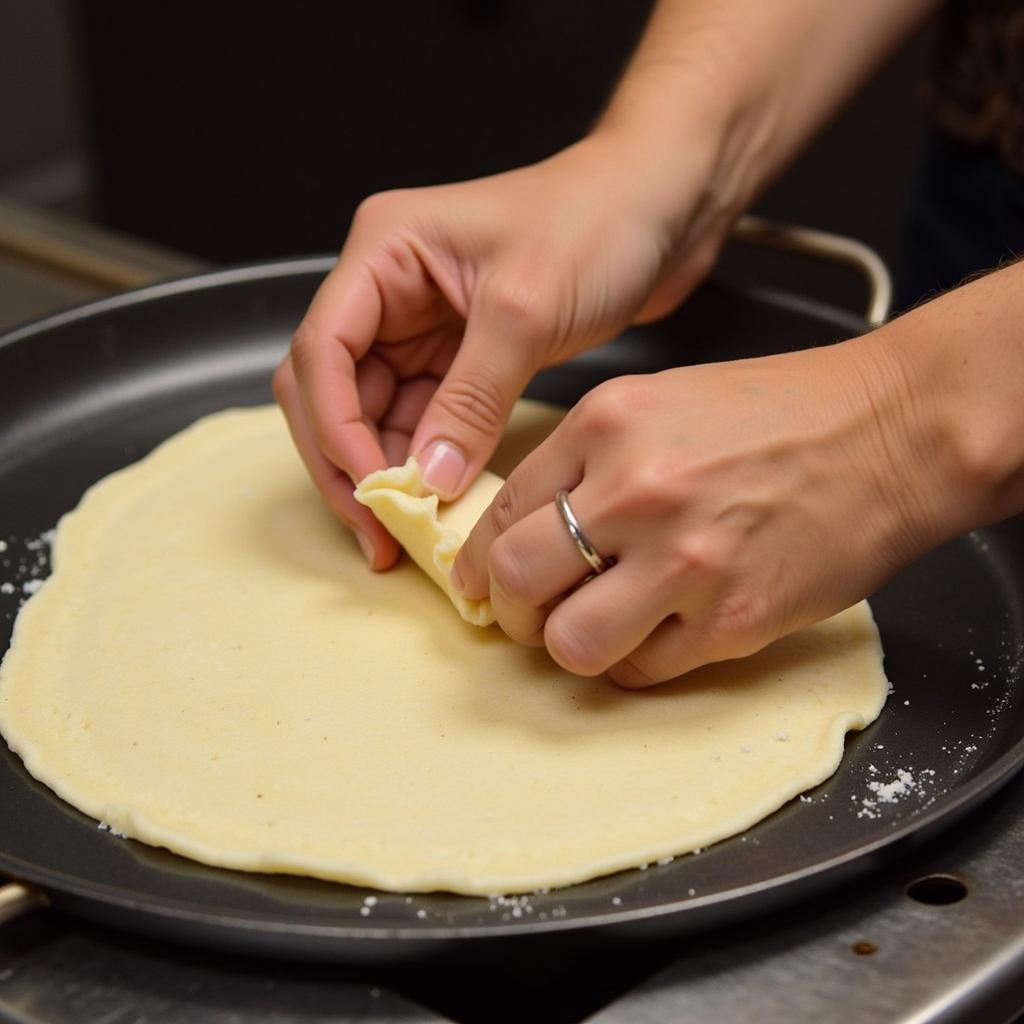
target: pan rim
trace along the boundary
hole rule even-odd
[[[27,321],[0,334],[0,349],[56,328],[120,309],[206,289],[309,274],[326,275],[338,261],[336,255],[308,254],[298,256],[236,264],[213,270],[202,271],[127,290],[79,304]],[[855,334],[863,332],[868,326],[861,316],[824,301],[771,287],[754,286],[725,281],[729,288],[750,297],[763,300],[790,311],[826,320]],[[718,281],[713,274],[709,280]]]

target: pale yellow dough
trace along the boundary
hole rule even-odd
[[[563,673],[540,651],[513,645],[497,628],[481,629],[459,620],[446,596],[408,559],[388,573],[371,574],[350,535],[332,519],[307,479],[276,408],[224,412],[200,421],[138,464],[99,482],[61,523],[55,543],[56,573],[23,608],[0,672],[0,730],[31,772],[76,807],[133,837],[209,863],[248,870],[300,873],[394,890],[446,890],[482,894],[559,886],[705,846],[747,828],[837,769],[846,730],[862,727],[877,716],[887,695],[878,636],[865,603],[742,662],[719,664],[650,691],[632,692]],[[521,411],[495,468],[504,476],[517,458],[557,417],[534,406]]]
[[[494,622],[495,618],[489,599],[470,600],[453,590],[450,580],[451,570],[457,552],[475,524],[503,484],[502,478],[486,470],[481,473],[458,502],[440,504],[437,497],[427,491],[422,480],[421,468],[415,457],[410,457],[404,465],[373,473],[364,478],[354,491],[357,500],[369,507],[410,556],[446,594],[465,621],[483,627]]]

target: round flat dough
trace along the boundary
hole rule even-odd
[[[861,728],[880,712],[887,690],[877,632],[865,603],[740,662],[718,664],[649,691],[634,692],[560,671],[545,654],[460,620],[444,593],[407,559],[387,574],[370,574],[351,536],[332,519],[306,477],[276,407],[224,412],[200,421],[139,463],[100,482],[60,524],[55,546],[55,573],[22,610],[0,672],[0,730],[31,773],[79,809],[130,836],[208,863],[247,870],[298,873],[399,891],[448,890],[479,895],[558,886],[699,848],[745,829],[837,769],[846,730]],[[558,415],[529,404],[519,411],[507,447],[521,455]]]

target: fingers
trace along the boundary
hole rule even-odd
[[[648,636],[664,618],[670,601],[655,587],[637,560],[627,560],[600,574],[572,593],[551,612],[543,627],[544,642],[552,658],[565,669],[578,675],[591,676],[599,675],[620,662],[646,641]]]
[[[667,616],[636,649],[608,669],[608,673],[615,682],[627,688],[641,688],[671,680],[711,663],[753,655],[778,638],[779,633],[769,630],[731,624],[723,611],[727,606],[727,599],[720,593],[717,598],[707,598],[694,603],[695,614],[688,616],[673,614]]]
[[[427,405],[437,388],[437,381],[429,377],[420,377],[398,384],[392,404],[380,422],[379,427],[383,447],[390,465],[400,465],[404,463],[409,454],[411,437]]]
[[[563,446],[553,434],[546,452],[543,445],[517,469],[473,531],[456,561],[467,596],[490,596],[499,625],[514,641],[535,646],[543,644],[556,662],[572,673],[593,677],[607,671],[620,684],[634,689],[663,682],[723,656],[705,641],[709,631],[685,627],[678,610],[686,606],[695,614],[714,600],[714,581],[696,564],[683,577],[668,559],[652,561],[629,547],[631,524],[603,523],[594,511],[599,501],[585,479],[570,495],[570,503],[589,539],[603,556],[621,558],[619,563],[573,590],[590,571],[551,498],[568,475],[582,472],[580,464],[556,458]]]
[[[491,546],[488,557],[489,592],[498,623],[509,637],[521,643],[537,646],[544,643],[544,624],[552,604],[582,580],[591,570],[570,537],[554,504],[549,503],[517,523],[513,529],[499,537]]]
[[[427,407],[413,437],[411,448],[422,464],[425,483],[443,499],[450,500],[460,495],[488,461],[502,434],[513,405],[537,368],[535,360],[537,330],[555,331],[555,324],[523,324],[509,309],[483,295],[471,308],[464,338],[457,355]]]
[[[607,669],[609,675],[619,685],[629,688],[643,688],[673,679],[717,659],[701,640],[698,629],[686,625],[679,616],[673,615],[666,619],[634,650]]]
[[[549,500],[494,537],[486,550],[488,590],[498,623],[510,638],[528,645],[546,645],[553,658],[566,669],[582,675],[598,675],[630,654],[676,606],[679,595],[658,566],[647,566],[640,554],[627,557],[577,590],[573,590],[591,571],[554,503]],[[591,542],[606,557],[618,557],[627,538],[616,535],[623,527],[603,523],[592,511],[598,502],[585,480],[570,495],[570,503]],[[509,480],[523,510],[547,494],[551,485],[542,468],[551,464],[540,458],[531,478],[529,464],[524,464],[529,483],[519,486],[517,473]],[[484,544],[508,509],[508,504],[497,499],[474,534],[474,543]]]
[[[311,477],[332,510],[339,518],[353,529],[363,551],[374,570],[382,570],[394,563],[398,554],[398,545],[367,508],[356,501],[352,493],[354,488],[350,477],[330,461],[321,450],[315,433],[307,418],[290,360],[286,358],[274,376],[275,396],[285,415],[294,443]]]
[[[293,339],[290,355],[290,363],[307,425],[317,446],[330,462],[357,481],[367,474],[388,465],[379,440],[365,420],[355,364],[368,352],[377,334],[382,314],[380,295],[371,271],[354,257],[344,255],[321,286]]]
[[[490,587],[489,552],[497,539],[530,514],[547,505],[552,505],[550,512],[557,516],[552,502],[557,490],[564,489],[571,492],[583,476],[582,450],[562,424],[513,471],[461,548],[453,569],[453,582],[469,598],[480,599],[488,595]],[[575,556],[584,568],[567,586],[552,593],[561,593],[585,574],[585,565],[578,552],[567,547],[571,542],[559,517],[564,537],[548,545],[548,549]],[[547,521],[549,528],[555,523],[548,514]],[[555,579],[562,579],[561,571],[555,571]],[[552,533],[546,531],[545,536],[552,537]]]
[[[638,555],[626,558],[574,590],[590,571],[552,502],[526,516],[497,538],[489,550],[489,592],[498,623],[510,638],[526,645],[546,646],[553,659],[570,672],[591,677],[612,670],[613,678],[629,686],[646,686],[672,678],[710,659],[694,638],[680,641],[681,621],[674,611],[682,601],[700,594],[702,581],[694,579],[691,586],[666,586],[665,574]],[[591,541],[606,555],[617,550],[614,535],[603,535],[599,524],[587,529]],[[570,498],[574,508],[587,509],[580,487]]]

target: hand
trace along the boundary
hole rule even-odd
[[[546,647],[555,661],[573,673],[590,676],[607,671],[618,683],[637,688],[676,677],[705,663],[751,654],[781,636],[836,613],[872,592],[885,578],[939,540],[937,508],[942,490],[922,474],[933,440],[915,423],[900,368],[884,347],[865,338],[825,349],[620,378],[596,388],[573,409],[555,432],[514,471],[464,545],[455,565],[455,582],[469,598],[490,595],[500,625],[514,641]],[[589,570],[552,502],[561,488],[568,489],[572,508],[596,550],[617,564],[573,591]]]
[[[728,215],[697,205],[709,169],[698,145],[684,158],[663,159],[654,145],[634,145],[613,131],[598,133],[543,163],[490,178],[454,185],[379,194],[361,205],[338,263],[319,290],[274,378],[275,392],[308,471],[336,514],[354,529],[374,569],[387,568],[397,556],[397,545],[370,513],[352,498],[353,481],[415,453],[424,467],[426,482],[444,499],[460,495],[491,456],[516,398],[536,371],[610,338],[634,319],[662,315],[680,301],[710,266],[728,224]]]

